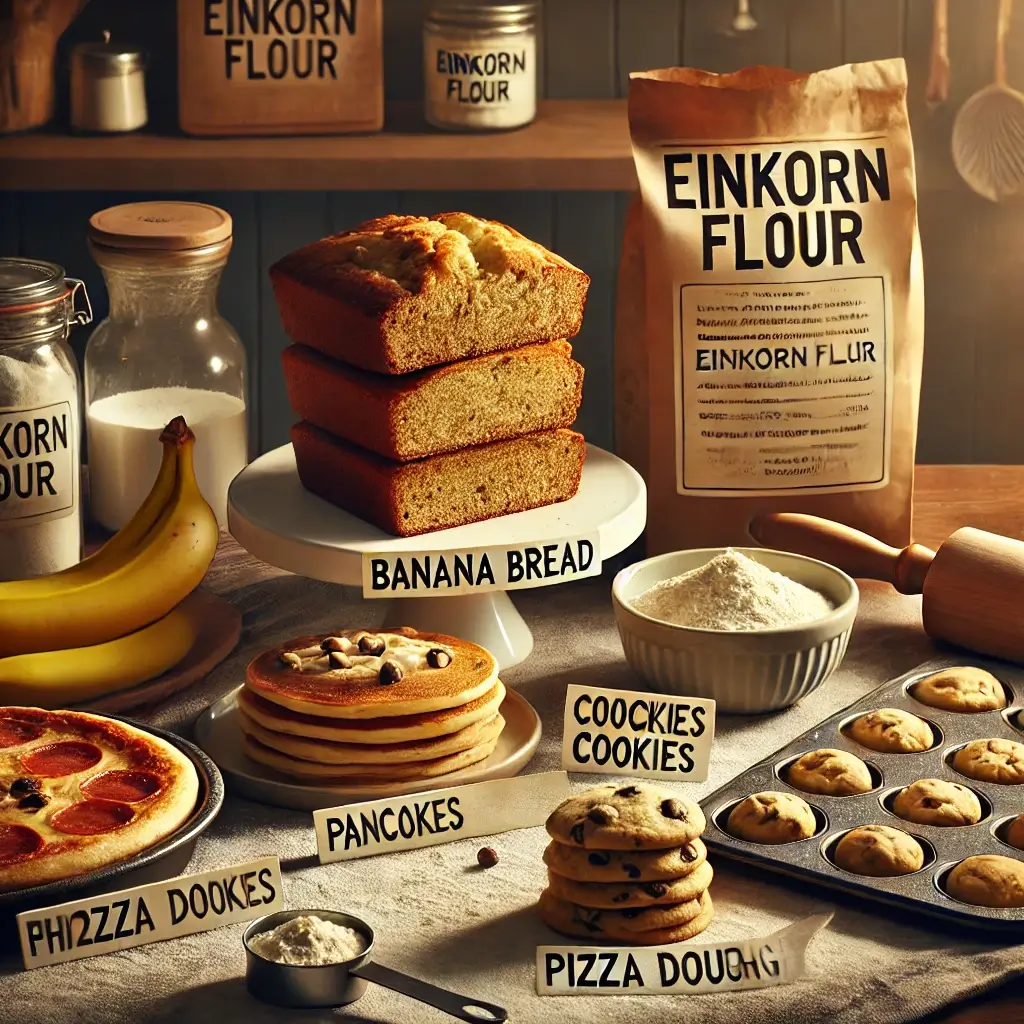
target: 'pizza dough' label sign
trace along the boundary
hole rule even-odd
[[[706,699],[657,695],[651,693],[568,685],[564,712],[562,766],[566,771],[595,774],[627,775],[654,779],[696,782],[706,781],[714,730],[715,701]]]
[[[362,557],[363,598],[385,598],[466,594],[494,590],[513,590],[537,587],[598,575],[601,571],[599,536],[595,534],[550,542],[509,546],[499,546],[443,552],[365,552]]]
[[[796,981],[806,974],[806,952],[810,939],[832,919],[832,913],[810,917],[765,937],[698,946],[683,944],[643,948],[590,948],[582,946],[538,946],[536,956],[537,988],[538,995],[667,995],[698,994],[768,987]]]
[[[430,846],[541,825],[545,822],[552,809],[569,796],[568,776],[563,772],[548,773],[498,780],[314,811],[314,821],[319,859],[324,863]]]
[[[252,920],[283,909],[282,886],[279,857],[272,856],[235,866],[169,880],[19,914],[17,923],[25,968],[30,969],[85,958]]]

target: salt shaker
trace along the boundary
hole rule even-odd
[[[498,0],[432,0],[424,24],[425,117],[435,127],[453,130],[499,130],[519,128],[533,121],[536,115],[537,51],[536,42],[536,2],[502,2]]]
[[[80,458],[80,385],[74,356],[67,342],[71,327],[91,321],[91,309],[82,281],[67,278],[64,269],[56,264],[17,258],[0,258],[0,581],[24,579],[64,570],[80,561],[82,549]],[[80,293],[85,309],[75,308]]]
[[[148,117],[145,90],[145,56],[140,50],[110,42],[110,32],[104,31],[102,42],[89,42],[76,45],[71,52],[71,122],[73,127],[81,131],[101,133],[131,132],[145,125]]]

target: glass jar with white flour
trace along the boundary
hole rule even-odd
[[[92,314],[82,281],[66,278],[64,269],[56,264],[17,258],[0,258],[0,581],[24,579],[60,571],[79,562],[82,551],[81,492],[79,446],[81,409],[79,380],[75,358],[67,342],[71,326],[90,322]],[[80,289],[84,310],[76,310],[76,298]]]
[[[225,529],[227,522],[226,499],[229,483],[248,461],[245,349],[235,330],[217,311],[217,289],[232,243],[232,222],[227,212],[205,204],[181,202],[141,202],[114,207],[95,214],[89,222],[89,248],[103,272],[110,299],[110,315],[97,326],[86,348],[84,371],[91,517],[108,530],[119,530],[136,512],[155,480],[163,452],[158,436],[169,420],[181,414],[196,435],[195,464],[199,487]]]
[[[537,50],[536,43],[536,2],[507,3],[496,0],[432,0],[424,24],[425,115],[428,122],[439,128],[461,130],[508,130],[530,124],[536,115]]]

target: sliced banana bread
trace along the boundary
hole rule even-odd
[[[571,345],[561,340],[468,359],[400,376],[379,375],[347,366],[304,346],[294,345],[283,351],[282,360],[291,408],[303,419],[335,435],[394,460],[404,461],[573,424],[581,401],[584,368],[571,358]]]
[[[308,423],[299,422],[291,432],[299,476],[303,486],[315,494],[394,535],[407,536],[443,529],[567,500],[577,493],[585,455],[585,441],[580,434],[564,429],[543,431],[521,437],[404,463],[391,461],[337,438]]]
[[[354,366],[382,373],[399,374],[534,342],[575,336],[581,326],[589,279],[584,272],[506,225],[460,213],[443,213],[430,218],[389,215],[313,243],[286,256],[271,267],[270,276],[285,332],[292,341],[308,345]]]

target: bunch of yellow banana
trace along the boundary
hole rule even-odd
[[[179,416],[160,434],[164,457],[153,488],[131,521],[90,557],[60,573],[28,580],[0,583],[0,703],[55,707],[83,701],[154,678],[181,660],[190,648],[200,627],[179,604],[202,580],[215,554],[218,538],[217,518],[199,491],[193,466],[194,434]]]

